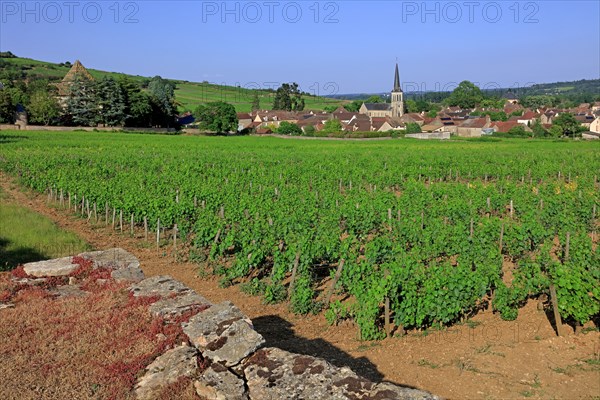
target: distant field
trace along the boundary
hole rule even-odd
[[[177,87],[175,92],[176,100],[179,105],[180,111],[193,111],[199,104],[215,101],[223,101],[233,104],[238,112],[250,112],[254,94],[258,91],[261,109],[272,109],[273,93],[265,90],[246,89],[232,86],[227,86],[208,83],[201,83],[173,80]],[[71,67],[25,58],[3,58],[4,61],[25,67],[28,76],[53,80],[61,80]],[[305,109],[316,110],[322,110],[327,106],[336,106],[348,103],[347,101],[314,96],[305,96]],[[137,75],[129,75],[120,73],[101,71],[87,68],[91,75],[98,80],[109,75],[116,79],[125,76],[135,81],[140,82],[150,78]]]

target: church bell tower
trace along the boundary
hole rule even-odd
[[[391,93],[391,101],[392,117],[401,117],[404,113],[404,107],[403,92],[400,85],[399,72],[398,68],[398,64],[396,62],[394,83],[394,87]]]

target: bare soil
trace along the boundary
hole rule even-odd
[[[254,321],[255,327],[267,340],[267,344],[300,353],[322,357],[334,364],[348,366],[360,374],[377,381],[386,381],[426,390],[448,399],[504,399],[533,398],[556,399],[600,399],[600,333],[593,325],[577,335],[568,327],[569,336],[557,337],[546,311],[538,309],[537,302],[531,302],[521,310],[516,321],[506,322],[490,311],[481,312],[466,323],[440,331],[412,332],[400,337],[396,336],[377,342],[358,341],[356,325],[348,321],[329,327],[323,315],[298,316],[289,312],[286,304],[263,305],[260,298],[243,294],[238,286],[221,288],[216,277],[198,275],[203,267],[194,263],[177,261],[171,245],[166,245],[157,250],[154,243],[144,241],[143,232],[137,232],[133,239],[127,230],[124,234],[102,224],[91,224],[67,211],[46,203],[47,197],[21,191],[5,175],[0,175],[0,186],[21,204],[51,218],[62,228],[76,233],[97,249],[121,247],[137,256],[146,275],[170,275],[186,284],[213,302],[231,300]]]

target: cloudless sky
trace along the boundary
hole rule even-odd
[[[111,1],[14,1],[0,0],[0,51],[11,51],[19,56],[54,62],[81,60],[86,67],[132,74],[253,87],[276,87],[283,82],[298,82],[304,91],[322,95],[337,93],[378,92],[392,90],[394,63],[398,63],[404,91],[452,89],[462,80],[470,80],[484,87],[517,87],[537,83],[600,78],[600,1],[358,1]]]

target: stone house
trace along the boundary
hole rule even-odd
[[[530,126],[532,124],[536,121],[536,119],[540,118],[540,114],[530,110],[526,110],[523,114],[522,116],[517,117],[517,122],[526,126]]]
[[[279,127],[280,123],[284,121],[291,123],[297,123],[300,118],[299,114],[294,112],[286,111],[281,111],[270,110],[266,111],[257,111],[253,119],[253,122],[260,123],[261,127],[273,126],[274,127]]]
[[[490,128],[492,123],[489,116],[478,118],[471,118],[466,120],[456,127],[455,130],[456,135],[462,137],[480,137],[482,134],[484,129]]]
[[[69,97],[71,93],[71,87],[76,80],[83,82],[93,82],[94,78],[93,77],[82,64],[79,60],[76,60],[70,69],[61,82],[55,84],[58,90],[58,101],[60,105],[64,107],[66,106],[66,102]]]
[[[575,117],[576,121],[582,125],[584,127],[590,130],[591,132],[591,125],[597,118],[590,114],[585,114],[587,115],[576,115]]]
[[[524,125],[520,124],[516,121],[495,121],[491,123],[490,128],[493,128],[495,132],[505,133],[509,132],[512,128],[519,126],[523,126]],[[528,126],[524,126],[524,128],[526,132],[530,132],[531,130]]]
[[[600,117],[596,117],[590,124],[589,129],[591,132],[600,133]]]
[[[378,129],[374,129],[380,132],[385,132],[393,130],[401,130],[405,129],[405,125],[400,118],[396,117],[386,117],[385,120]]]

